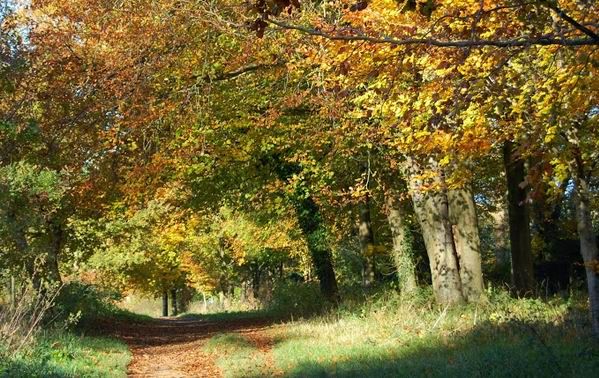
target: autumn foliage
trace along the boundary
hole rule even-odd
[[[323,2],[288,0],[149,1],[41,0],[11,4],[2,16],[0,83],[0,235],[0,269],[30,277],[41,266],[44,280],[85,278],[126,292],[134,290],[159,295],[174,290],[234,294],[236,289],[265,301],[276,284],[290,279],[319,282],[325,298],[336,304],[342,285],[377,286],[394,277],[404,293],[431,284],[438,303],[450,305],[485,300],[485,276],[501,270],[500,244],[511,244],[511,277],[505,277],[516,295],[536,295],[534,267],[550,261],[585,267],[593,330],[599,333],[599,277],[597,273],[597,174],[599,155],[598,5],[594,1],[343,0]],[[562,243],[578,238],[582,258],[563,255]],[[496,222],[511,230],[498,235]]]

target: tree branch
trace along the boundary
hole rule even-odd
[[[285,30],[296,30],[309,35],[320,37],[331,40],[352,41],[362,41],[375,44],[388,44],[400,46],[405,45],[424,45],[448,48],[458,48],[467,47],[480,48],[489,46],[496,47],[519,47],[537,45],[545,46],[550,45],[573,46],[599,45],[599,39],[589,38],[573,38],[569,39],[557,38],[553,36],[544,36],[532,38],[527,36],[511,39],[507,39],[491,40],[487,39],[447,40],[441,40],[433,38],[411,38],[399,39],[388,37],[376,37],[358,34],[342,35],[344,34],[333,34],[318,29],[285,23],[280,21],[269,19],[264,20]]]
[[[222,81],[232,79],[237,77],[246,73],[257,71],[265,69],[274,68],[283,66],[286,63],[278,61],[280,62],[270,63],[252,64],[227,72],[220,73],[213,76],[209,75],[200,76],[195,74],[192,79],[196,80],[200,80],[207,83],[217,81]]]
[[[541,3],[547,7],[555,12],[562,19],[573,26],[578,30],[585,34],[595,41],[599,45],[599,35],[594,32],[590,29],[581,24],[572,18],[567,14],[560,8],[558,7],[557,2],[554,3],[550,0],[541,0]]]

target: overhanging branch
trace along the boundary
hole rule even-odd
[[[494,40],[486,39],[446,40],[441,40],[433,38],[410,38],[400,39],[388,37],[377,37],[359,34],[336,34],[309,27],[291,24],[271,19],[266,19],[266,22],[287,30],[295,30],[310,35],[320,37],[331,40],[350,41],[361,41],[376,44],[389,44],[398,46],[413,45],[424,45],[447,48],[461,48],[466,47],[479,48],[491,46],[492,47],[523,47],[535,45],[539,45],[546,46],[550,45],[573,46],[599,45],[599,41],[592,38],[572,38],[568,39],[551,36],[532,37],[524,36],[519,38]]]
[[[282,62],[277,62],[273,63],[255,64],[250,65],[231,71],[222,73],[215,76],[205,81],[219,81],[231,79],[237,77],[246,73],[258,71],[267,69],[280,67],[285,64]]]
[[[286,63],[278,61],[280,62],[269,63],[251,64],[231,71],[219,73],[215,75],[206,75],[202,76],[198,75],[191,76],[193,80],[199,80],[203,82],[208,83],[218,81],[223,81],[233,79],[246,73],[269,69],[273,68],[277,68],[282,66]]]
[[[588,36],[595,41],[599,43],[599,35],[592,31],[592,30],[581,24],[565,13],[565,11],[559,7],[556,2],[555,5],[552,1],[543,0],[540,2],[547,7],[555,12],[558,16],[578,30]]]

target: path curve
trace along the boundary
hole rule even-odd
[[[222,377],[221,370],[215,365],[212,355],[203,352],[203,345],[208,339],[216,334],[231,332],[255,333],[269,326],[273,322],[268,319],[238,319],[227,321],[210,321],[203,319],[162,318],[138,323],[119,323],[110,325],[113,330],[113,334],[127,343],[132,353],[132,360],[128,368],[128,376],[136,378],[156,377],[165,378],[194,377]]]

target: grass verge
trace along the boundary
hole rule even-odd
[[[209,322],[224,322],[236,320],[244,320],[261,319],[274,318],[273,314],[265,310],[251,310],[253,311],[226,312],[218,313],[200,314],[188,313],[182,314],[178,316],[179,319],[190,320],[201,320]]]
[[[237,333],[226,333],[217,335],[211,338],[204,347],[205,353],[212,354],[215,358],[216,364],[221,370],[225,377],[256,377],[269,376],[268,362],[262,352],[246,338],[242,335]]]
[[[283,323],[262,331],[262,336],[272,340],[268,358],[272,361],[269,367],[258,363],[260,369],[253,369],[248,361],[256,352],[234,336],[229,335],[216,337],[209,341],[211,351],[218,356],[219,365],[227,377],[269,376],[276,372],[284,376],[297,377],[321,377],[330,376],[353,377],[411,377],[416,376],[439,377],[457,377],[468,376],[501,377],[518,376],[535,377],[558,376],[571,377],[594,376],[599,369],[599,343],[590,336],[585,298],[573,296],[569,299],[555,298],[545,301],[538,299],[513,299],[506,293],[489,291],[487,303],[456,308],[441,308],[430,304],[429,299],[418,298],[407,300],[389,292],[372,299],[362,306],[337,310],[324,315],[305,320]]]
[[[81,336],[65,331],[53,331],[40,334],[35,343],[18,354],[10,357],[5,357],[0,360],[0,377],[21,377],[25,378],[48,377],[125,377],[131,356],[126,344],[116,339],[100,337]]]

